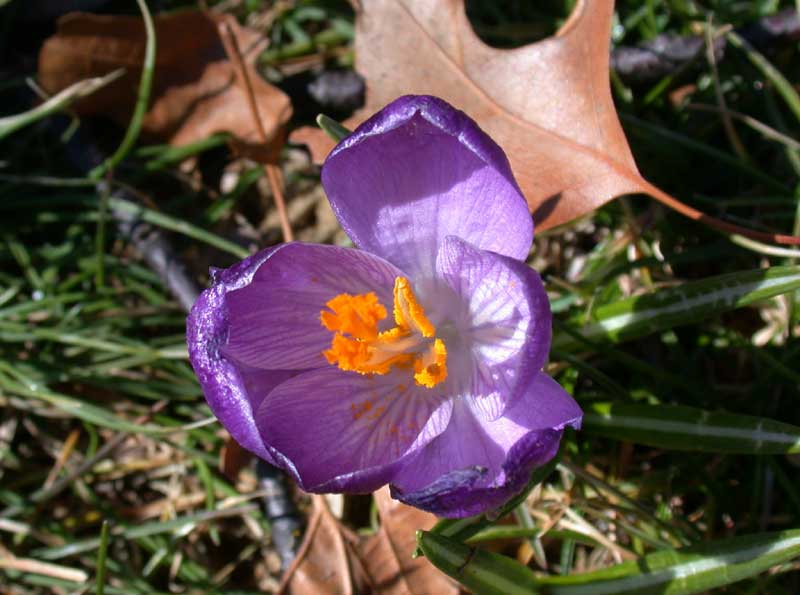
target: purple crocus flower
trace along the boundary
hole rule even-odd
[[[213,272],[213,284],[197,301],[187,321],[190,357],[212,411],[242,446],[290,473],[305,491],[363,493],[390,483],[394,498],[448,518],[477,514],[501,505],[525,485],[533,469],[553,458],[565,426],[579,427],[582,414],[575,401],[543,371],[551,340],[551,314],[540,276],[524,263],[534,234],[531,217],[502,150],[468,116],[433,96],[405,96],[393,102],[356,129],[331,152],[322,170],[322,182],[338,219],[358,249],[294,242],[261,251],[228,269]]]

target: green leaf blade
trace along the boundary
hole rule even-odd
[[[775,566],[800,556],[800,529],[746,536],[706,543],[681,550],[663,551],[654,553],[634,561],[628,562],[595,572],[565,577],[549,577],[538,579],[541,586],[541,592],[554,595],[643,595],[655,593],[662,595],[688,595],[723,586],[754,576]]]
[[[536,588],[537,580],[533,572],[526,567],[507,557],[470,547],[438,534],[418,530],[417,535],[418,547],[433,565],[459,582],[478,595],[527,595],[538,592]]]
[[[527,567],[507,557],[473,548],[435,533],[418,532],[418,546],[432,564],[478,595],[521,594],[566,595],[687,595],[703,592],[749,578],[800,556],[800,529],[785,531],[745,536],[705,543],[679,550],[658,551],[638,559],[593,572],[567,576],[538,576]]]
[[[594,405],[584,413],[583,432],[670,450],[741,454],[788,454],[800,452],[800,427],[765,418],[722,412],[714,412],[692,407],[673,405],[656,406],[600,403]]]
[[[777,266],[768,268],[732,273],[686,283],[680,286],[663,289],[646,295],[633,297],[600,307],[595,310],[589,323],[581,329],[581,333],[587,340],[617,342],[634,339],[677,326],[691,323],[796,290],[800,287],[800,266]],[[554,341],[553,345],[557,350],[577,347],[577,340],[561,333]]]

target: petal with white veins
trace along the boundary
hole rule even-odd
[[[332,332],[321,325],[320,314],[328,301],[342,293],[356,295],[374,292],[382,304],[391,312],[395,278],[403,274],[383,259],[363,251],[327,245],[307,244],[296,242],[281,247],[261,265],[248,284],[227,296],[227,306],[230,312],[229,338],[223,348],[225,354],[251,366],[266,369],[305,369],[329,366],[321,352],[331,347]],[[391,326],[390,313],[385,324]]]
[[[448,236],[442,244],[437,257],[437,272],[455,296],[448,298],[444,307],[433,300],[433,317],[438,323],[449,316],[455,332],[448,343],[448,366],[453,379],[452,392],[466,398],[474,410],[487,420],[496,419],[542,368],[548,355],[551,338],[551,314],[548,299],[539,275],[523,262],[491,252],[478,249],[459,238]]]
[[[342,492],[357,493],[373,491],[391,480],[404,459],[418,451],[443,431],[448,423],[453,404],[448,400],[432,398],[425,388],[416,386],[405,371],[391,372],[385,376],[363,375],[329,367],[304,373],[281,384],[262,402],[256,420],[263,439],[273,454],[293,475],[304,490],[316,492]]]
[[[544,464],[556,454],[562,433],[566,426],[579,427],[583,415],[577,403],[550,377],[542,373],[537,375],[528,390],[509,407],[500,418],[490,422],[475,416],[465,401],[456,403],[447,429],[426,447],[406,462],[391,484],[393,496],[406,503],[445,517],[462,517],[480,513],[500,506],[525,486],[533,469]]]
[[[468,116],[440,99],[428,96],[405,96],[396,100],[362,124],[330,153],[322,169],[322,181],[334,211],[343,227],[355,244],[388,260],[417,280],[433,276],[438,245],[448,235],[456,235],[483,249],[490,250],[518,259],[525,259],[533,238],[533,223],[527,204],[513,177],[508,161],[501,148]]]

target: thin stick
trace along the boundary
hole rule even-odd
[[[283,190],[283,177],[280,168],[273,164],[264,164],[264,166],[276,205],[281,225],[283,237],[285,242],[289,242],[293,241],[293,233],[286,208]]]
[[[685,204],[648,182],[644,181],[642,191],[661,203],[687,218],[697,221],[720,231],[731,234],[737,234],[758,241],[786,245],[800,245],[800,237],[786,234],[763,232],[748,229],[713,217]]]
[[[85,571],[27,558],[0,557],[0,568],[9,569],[27,573],[35,574],[77,583],[84,583],[89,578]]]
[[[220,36],[229,58],[234,62],[239,83],[244,89],[256,128],[262,143],[267,144],[268,138],[261,118],[258,109],[252,84],[246,68],[243,57],[234,33],[229,23],[225,21],[219,25]],[[286,208],[282,185],[282,178],[280,170],[276,164],[266,163],[264,166],[273,195],[281,224],[284,241],[289,242],[293,240],[293,234]]]
[[[752,129],[762,134],[763,137],[782,144],[792,150],[800,150],[800,142],[749,115],[733,110],[725,108],[725,111],[730,118],[739,120]],[[723,111],[721,108],[715,106],[697,103],[690,103],[686,105],[686,109],[719,113]]]
[[[80,436],[80,431],[76,429],[69,434],[64,442],[53,467],[50,471],[42,487],[43,491],[49,489],[57,479],[60,472],[72,453]]]

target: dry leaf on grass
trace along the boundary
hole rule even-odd
[[[800,238],[748,231],[707,216],[683,204],[643,179],[638,171],[613,105],[609,80],[609,50],[613,0],[579,0],[567,22],[553,37],[512,50],[490,48],[476,36],[465,14],[462,0],[362,0],[356,8],[356,69],[367,79],[367,105],[344,124],[351,128],[401,94],[436,94],[466,112],[503,147],[540,230],[570,221],[625,193],[646,193],[688,217],[729,232],[741,233],[757,239],[782,243],[800,243]],[[334,145],[319,129],[301,128],[292,134],[292,141],[308,144],[316,161],[321,162]]]
[[[458,595],[459,589],[453,581],[441,573],[424,558],[413,559],[411,555],[416,546],[415,533],[417,529],[430,529],[437,520],[434,516],[391,499],[387,487],[374,493],[381,520],[381,529],[374,535],[363,538],[341,524],[331,513],[323,497],[314,495],[314,507],[303,543],[292,566],[284,577],[281,592],[290,595],[304,595],[310,593],[325,595],[373,594],[378,595]]]
[[[363,541],[361,545],[361,551],[373,582],[375,592],[386,595],[427,594],[456,595],[460,590],[451,579],[439,571],[427,559],[420,557],[415,559],[410,556],[416,547],[416,530],[430,530],[437,521],[435,516],[392,499],[388,488],[384,487],[373,495],[382,521],[379,532]]]
[[[264,45],[259,33],[240,27],[233,18],[200,12],[180,12],[155,17],[157,52],[150,106],[143,122],[143,133],[180,146],[204,139],[217,132],[231,133],[234,148],[262,162],[274,160],[283,142],[283,127],[291,115],[291,106],[287,96],[261,78],[251,64],[246,64],[268,140],[266,146],[259,137],[247,99],[247,91],[237,80],[235,65],[228,59],[219,32],[219,24],[229,24],[243,52],[250,56]],[[124,126],[128,125],[136,99],[145,45],[145,34],[142,18],[71,13],[59,20],[57,33],[46,41],[39,55],[39,78],[41,86],[50,93],[55,93],[82,79],[103,75],[121,67],[127,70],[121,79],[76,104],[75,109],[80,115],[104,115]]]

